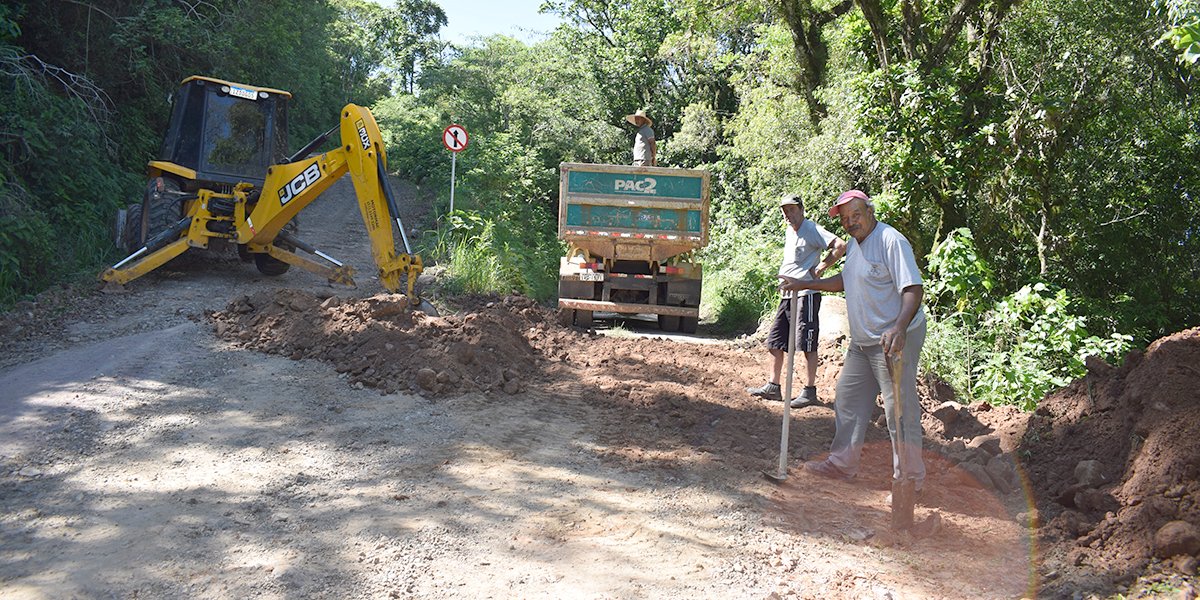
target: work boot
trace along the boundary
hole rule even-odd
[[[779,384],[771,382],[769,382],[759,387],[747,388],[747,392],[754,396],[767,400],[776,401],[782,401],[782,397]]]
[[[844,481],[851,481],[856,478],[854,474],[849,474],[843,471],[827,459],[820,461],[808,461],[803,464],[804,470],[820,475],[827,478]]]
[[[817,395],[817,391],[815,386],[806,386],[799,396],[791,400],[790,407],[793,408],[799,408],[807,406],[819,404],[820,402]]]

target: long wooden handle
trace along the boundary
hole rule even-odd
[[[893,442],[897,455],[900,459],[900,464],[904,465],[903,456],[904,448],[903,405],[901,394],[901,379],[903,375],[903,355],[898,352],[884,357],[890,374],[893,394],[893,409],[896,421],[896,438]],[[907,475],[901,466],[900,478],[903,480]]]

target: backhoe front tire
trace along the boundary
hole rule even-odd
[[[260,273],[269,276],[280,276],[287,272],[290,268],[290,264],[279,260],[265,253],[252,253],[255,264]],[[299,226],[298,219],[294,217],[288,223],[284,225],[283,229],[293,235],[297,235],[299,231]],[[274,242],[274,246],[285,251],[294,252],[295,248],[289,244],[285,243],[278,239]],[[245,250],[243,246],[239,246],[239,253]]]
[[[148,212],[143,212],[135,223],[139,237],[141,232],[141,219],[146,218],[146,237],[141,238],[136,248],[140,248],[147,240],[175,225],[183,217],[179,193],[181,189],[180,183],[176,179],[169,177],[156,177],[150,179],[147,185],[143,207],[148,207]]]
[[[279,276],[285,274],[290,268],[290,264],[279,260],[265,253],[257,253],[253,255],[256,267],[261,274],[268,276]]]

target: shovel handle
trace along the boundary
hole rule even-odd
[[[794,370],[794,361],[796,345],[796,332],[798,300],[798,294],[793,293],[789,300],[789,321],[788,348],[786,362],[786,375],[783,392],[783,415],[781,429],[778,473],[780,478],[786,478],[787,469],[788,447],[790,420],[790,407]]]
[[[893,444],[898,456],[902,456],[904,449],[903,404],[901,393],[901,379],[903,375],[903,355],[899,352],[885,355],[885,360],[891,381],[893,396],[893,410],[896,421],[896,439]],[[907,475],[901,467],[901,480],[905,479]],[[900,464],[904,464],[902,458]]]

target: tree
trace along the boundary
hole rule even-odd
[[[385,12],[385,16],[378,24],[380,37],[391,55],[391,61],[399,72],[404,91],[414,93],[415,83],[422,64],[440,54],[445,46],[437,37],[440,29],[448,23],[445,13],[441,7],[431,0],[398,0],[394,9]]]
[[[614,124],[624,115],[638,108],[645,108],[655,116],[660,135],[664,137],[677,127],[676,115],[681,107],[668,106],[668,67],[660,52],[666,37],[681,28],[680,21],[664,0],[611,2],[607,0],[553,0],[543,3],[542,9],[559,15],[568,23],[555,32],[561,44],[583,58],[593,74],[593,79],[603,85],[606,111]]]

